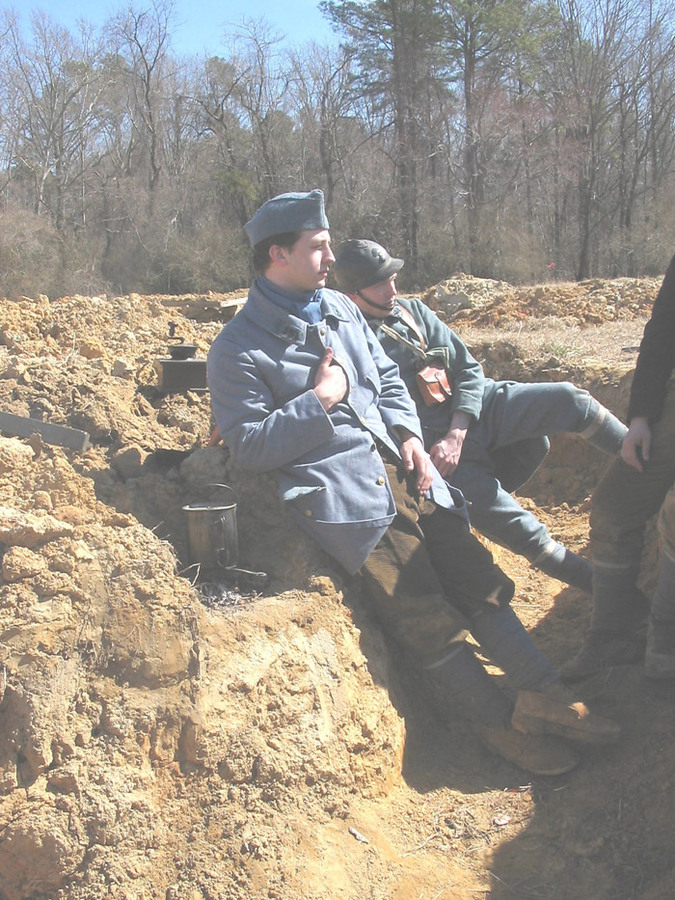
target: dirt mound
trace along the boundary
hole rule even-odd
[[[451,731],[440,728],[367,613],[357,580],[348,579],[286,519],[270,479],[241,472],[222,447],[207,446],[212,425],[207,392],[167,392],[159,386],[156,360],[165,356],[172,333],[195,345],[201,359],[238,298],[211,297],[102,297],[0,302],[0,411],[83,430],[92,437],[89,449],[72,451],[43,439],[0,436],[0,899],[41,900],[215,900],[324,898],[515,897],[671,897],[672,713],[668,692],[647,686],[638,669],[625,669],[594,688],[596,706],[623,722],[626,737],[610,751],[588,753],[583,767],[566,777],[524,784],[524,775],[481,749],[460,723]],[[621,281],[521,289],[459,277],[443,285],[484,299],[454,319],[493,375],[575,377],[621,413],[634,357],[619,350],[637,343],[657,286],[652,282]],[[585,551],[588,497],[604,462],[579,440],[560,438],[524,498],[571,548]],[[231,484],[239,497],[240,567],[267,574],[265,579],[206,581],[189,557],[185,505],[204,498],[218,484]],[[516,609],[556,663],[578,644],[588,619],[588,602],[495,547],[497,557],[517,583]],[[614,327],[613,354],[590,363],[579,354],[549,352],[564,327],[582,346],[586,329]],[[490,333],[499,310],[519,331]]]
[[[531,318],[542,319],[550,316],[569,324],[582,325],[605,324],[610,321],[623,321],[648,316],[661,280],[620,278],[609,281],[594,279],[579,283],[554,283],[521,287],[516,287],[504,282],[467,276],[461,273],[434,286],[423,294],[424,301],[438,313],[446,313],[453,317],[458,325],[467,322],[483,327],[523,322]]]

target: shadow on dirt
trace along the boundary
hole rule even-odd
[[[675,799],[675,723],[672,684],[655,682],[645,677],[641,666],[617,667],[575,686],[578,693],[594,710],[618,721],[623,732],[616,746],[585,748],[581,765],[559,785],[550,785],[548,779],[538,780],[534,793],[537,812],[525,831],[496,849],[491,868],[494,881],[491,897],[508,900],[586,897],[596,900],[664,900],[675,895],[675,872],[672,861],[672,812]],[[569,588],[560,593],[553,608],[532,632],[537,643],[557,665],[580,645],[589,619],[590,599]]]

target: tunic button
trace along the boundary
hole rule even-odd
[[[305,516],[307,517],[311,517],[312,515],[312,514],[311,510],[305,510]]]
[[[377,483],[380,485],[384,485],[385,483],[385,479],[383,476],[379,476],[377,480]]]
[[[320,330],[320,334],[323,338],[326,334],[326,330],[325,328],[321,328]]]

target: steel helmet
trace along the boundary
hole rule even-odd
[[[373,241],[365,240],[349,240],[343,243],[337,255],[332,271],[340,289],[349,293],[354,293],[386,280],[399,271],[404,264],[404,260],[392,257],[382,245]]]

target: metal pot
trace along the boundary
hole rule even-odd
[[[185,343],[181,341],[180,343],[170,344],[168,346],[168,351],[171,359],[176,360],[185,360],[190,359],[195,356],[198,349],[196,344]]]
[[[205,570],[236,568],[238,561],[238,537],[236,511],[237,507],[237,497],[233,489],[226,485],[212,484],[208,488],[217,489],[214,499],[187,504],[183,508],[187,515],[188,547],[191,564],[198,564]]]

